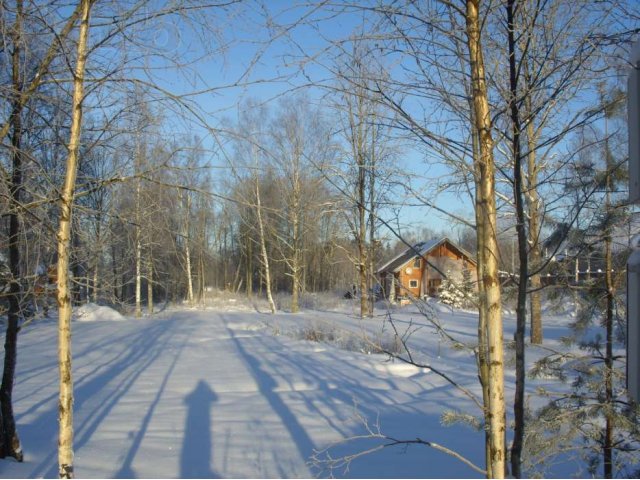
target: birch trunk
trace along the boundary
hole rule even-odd
[[[138,318],[142,317],[141,304],[141,293],[142,271],[142,247],[140,227],[139,222],[137,222],[136,229],[136,237],[135,264],[136,268],[135,291],[135,317]]]
[[[479,313],[477,330],[478,340],[478,346],[476,354],[479,381],[482,388],[485,443],[485,466],[487,478],[493,478],[491,456],[491,444],[492,438],[488,427],[490,423],[489,364],[487,332],[486,310],[480,307],[480,302],[486,302],[484,284],[482,280],[484,276],[484,268],[483,263],[478,261],[477,266],[478,309]],[[480,165],[480,148],[479,131],[476,127],[476,116],[472,91],[472,85],[466,84],[466,91],[468,98],[471,127],[471,140],[473,167],[476,188],[481,174]],[[483,223],[481,212],[480,196],[476,193],[474,200],[475,221],[477,226]],[[456,44],[461,71],[467,67],[464,62],[465,54],[462,45]],[[476,252],[484,251],[483,239],[480,235],[476,235]]]
[[[488,380],[489,404],[489,433],[491,442],[491,475],[495,478],[504,478],[505,474],[506,448],[505,444],[506,424],[506,416],[504,393],[503,337],[501,311],[500,288],[498,274],[498,248],[496,235],[497,229],[495,197],[495,170],[493,152],[493,141],[491,135],[491,122],[482,51],[479,15],[479,0],[466,0],[466,28],[472,80],[472,93],[475,127],[478,132],[479,146],[479,158],[473,160],[477,162],[476,191],[477,201],[476,206],[479,210],[477,230],[478,262],[482,267],[478,269],[479,279],[483,284],[484,291],[480,298],[479,307],[486,320],[489,376]]]
[[[482,388],[484,410],[483,413],[486,427],[490,422],[489,367],[489,356],[488,352],[486,310],[479,306],[478,329],[478,348],[477,359],[479,380]],[[472,126],[472,146],[476,177],[480,178],[479,157],[480,159],[479,138],[479,134],[476,128]],[[493,478],[491,458],[491,444],[492,440],[489,428],[485,427],[485,461],[488,478]],[[486,295],[483,281],[480,280],[484,278],[484,266],[482,262],[477,262],[478,294],[479,304],[486,301]],[[476,194],[475,203],[475,213],[476,225],[482,224],[482,220],[480,204],[480,197]],[[477,252],[483,251],[484,247],[483,238],[477,234]],[[471,117],[472,121],[476,121],[472,103]]]
[[[301,268],[301,260],[300,231],[301,227],[300,223],[301,185],[299,165],[300,152],[296,151],[293,187],[292,195],[293,199],[291,207],[291,216],[292,236],[291,241],[292,247],[290,263],[291,267],[292,285],[291,312],[295,313],[299,311],[299,299]]]
[[[151,315],[154,311],[153,288],[153,263],[151,259],[153,258],[151,252],[149,252],[149,258],[147,262],[147,296],[148,314]]]
[[[89,30],[89,20],[92,0],[81,0],[81,19],[77,49],[77,61],[73,84],[72,119],[64,185],[61,194],[60,222],[57,237],[58,258],[57,273],[58,277],[57,300],[59,311],[59,337],[58,346],[60,379],[58,459],[60,478],[73,478],[73,393],[71,345],[71,319],[72,309],[68,281],[69,260],[71,232],[72,208],[77,171],[82,118],[82,105],[84,94],[84,77],[87,52],[87,42]]]
[[[136,180],[136,198],[135,215],[136,219],[135,232],[135,268],[136,272],[135,281],[135,317],[138,318],[142,317],[141,304],[142,260],[142,239],[141,222],[142,218],[141,209],[141,180],[139,176]],[[137,151],[135,160],[137,173],[141,170],[141,164],[142,148],[140,144],[141,140],[138,139]]]
[[[366,228],[366,209],[365,204],[366,172],[364,156],[362,149],[363,148],[361,138],[358,138],[358,147],[356,151],[356,155],[358,159],[358,181],[357,185],[358,207],[358,232],[359,266],[358,270],[360,285],[360,318],[367,316],[368,310],[367,285],[367,256],[366,237],[367,233]],[[363,133],[359,132],[358,136],[361,137]]]
[[[536,160],[536,147],[537,137],[534,124],[531,93],[525,96],[524,103],[528,120],[526,128],[528,152],[527,159],[527,191],[525,198],[527,209],[529,226],[528,230],[530,283],[530,338],[531,344],[542,344],[543,338],[541,307],[541,275],[540,271],[542,260],[542,255],[540,243],[541,213],[540,199],[538,193],[538,175],[539,167]],[[527,91],[531,91],[531,78],[528,61],[523,58],[524,76]]]
[[[185,244],[186,268],[188,291],[188,301],[190,305],[193,305],[194,298],[191,261],[190,242],[189,243],[190,235],[190,221],[191,199],[190,195],[187,193],[186,202],[186,214],[183,236]]]
[[[97,259],[96,258],[96,262],[94,266],[93,277],[93,303],[97,304],[98,300],[99,280],[99,263]]]
[[[371,147],[370,158],[368,167],[369,187],[369,225],[368,274],[367,292],[369,297],[368,314],[372,318],[375,306],[375,288],[376,284],[375,273],[375,258],[377,253],[375,246],[376,203],[375,199],[376,187],[376,154],[375,147],[376,143],[375,133],[375,129],[372,129]]]
[[[272,315],[276,311],[275,303],[272,296],[271,283],[270,264],[266,244],[266,238],[262,213],[261,198],[258,177],[255,178],[256,188],[256,201],[257,211],[256,211],[258,222],[261,255],[264,272],[264,282],[268,301]]]

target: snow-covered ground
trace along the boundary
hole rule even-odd
[[[445,409],[481,415],[473,402],[432,370],[448,375],[472,394],[480,395],[473,353],[451,347],[413,305],[392,311],[398,333],[412,332],[408,341],[417,361],[433,368],[420,368],[370,353],[374,344],[394,346],[393,331],[386,310],[377,308],[375,318],[359,320],[350,301],[314,302],[301,313],[269,315],[264,304],[255,305],[238,298],[221,297],[217,303],[204,309],[175,308],[141,319],[125,318],[105,307],[86,306],[76,312],[73,334],[75,393],[75,470],[79,478],[313,477],[318,476],[397,478],[424,477],[480,477],[479,473],[445,453],[420,445],[398,445],[354,458],[348,469],[328,470],[326,447],[332,459],[354,454],[386,443],[378,438],[364,438],[373,433],[410,441],[417,438],[447,447],[483,467],[483,433],[464,425],[442,426],[441,417]],[[0,460],[0,478],[57,477],[57,415],[56,320],[46,319],[29,324],[20,335],[18,369],[14,397],[16,417],[25,452],[24,464]],[[460,342],[472,345],[475,340],[477,314],[434,305],[438,320]],[[546,349],[564,335],[571,315],[545,318]],[[506,340],[512,337],[514,318],[505,316]],[[569,464],[553,473],[567,477],[576,472]],[[509,388],[514,384],[512,367],[506,374]],[[544,351],[529,350],[533,359]],[[528,390],[533,391],[538,383],[529,381]],[[310,461],[315,451],[320,463]]]

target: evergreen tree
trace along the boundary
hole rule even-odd
[[[561,394],[547,394],[552,400],[536,414],[529,427],[527,447],[532,465],[539,464],[544,457],[575,451],[585,460],[589,474],[611,478],[622,475],[637,476],[640,471],[637,466],[640,447],[640,411],[634,403],[627,401],[624,385],[625,376],[624,347],[625,324],[624,293],[625,266],[628,252],[626,233],[629,219],[625,206],[626,193],[621,187],[626,184],[624,165],[626,139],[621,138],[626,130],[620,107],[624,104],[624,96],[616,90],[605,95],[601,87],[601,106],[603,114],[603,130],[596,139],[585,135],[581,144],[596,146],[587,150],[574,170],[582,172],[578,186],[582,192],[589,192],[590,198],[582,202],[584,222],[571,233],[570,237],[581,241],[574,241],[575,261],[589,251],[589,262],[600,275],[586,279],[574,278],[578,316],[572,327],[573,337],[565,339],[569,352],[556,353],[539,361],[533,371],[534,376],[551,376],[570,383],[571,389]],[[617,130],[616,120],[623,120]],[[570,183],[573,193],[578,189]]]
[[[462,308],[465,297],[463,290],[461,287],[461,282],[457,281],[451,277],[451,272],[447,270],[447,277],[443,280],[439,289],[439,298],[441,302],[454,308]]]

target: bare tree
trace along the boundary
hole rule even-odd
[[[23,38],[23,3],[19,0],[16,4],[15,22],[12,29],[12,78],[13,96],[10,122],[11,130],[11,142],[12,174],[9,188],[13,205],[10,214],[9,243],[9,267],[11,275],[9,290],[9,306],[7,314],[7,322],[4,365],[0,395],[0,457],[11,456],[22,462],[23,456],[19,438],[16,429],[12,401],[12,395],[16,364],[18,323],[21,312],[22,298],[19,237],[21,232],[19,207],[21,203],[21,195],[23,179],[22,120],[23,104],[21,100],[23,85],[21,61]]]
[[[377,218],[380,205],[389,188],[389,181],[384,173],[385,165],[389,160],[392,150],[392,145],[381,109],[380,99],[373,94],[373,79],[381,75],[369,73],[368,60],[372,54],[365,41],[354,41],[353,50],[336,70],[338,80],[336,109],[343,120],[342,133],[348,146],[346,165],[322,165],[327,179],[341,194],[347,215],[346,219],[357,247],[357,256],[354,262],[359,277],[360,301],[360,316],[373,315],[375,270],[375,254]]]
[[[245,222],[246,226],[254,230],[257,235],[255,242],[258,246],[262,280],[271,312],[275,314],[276,308],[272,293],[273,287],[272,261],[268,246],[268,231],[274,227],[267,225],[267,220],[261,187],[264,175],[264,170],[261,165],[269,165],[268,152],[268,142],[264,127],[268,119],[268,113],[266,109],[254,101],[249,101],[241,108],[235,156],[232,162],[231,169],[235,176],[241,191],[242,198],[236,199],[239,208],[248,207],[253,213]],[[242,167],[249,172],[243,176],[238,170]],[[247,188],[242,188],[243,184]],[[250,192],[246,192],[250,187]]]
[[[60,478],[73,478],[73,387],[71,363],[71,301],[68,283],[68,270],[73,201],[80,146],[80,136],[82,125],[82,108],[84,97],[85,68],[87,56],[87,43],[89,32],[89,20],[92,4],[92,0],[81,0],[81,15],[76,64],[74,75],[73,100],[73,112],[69,143],[69,154],[67,161],[65,181],[61,196],[61,212],[58,233],[58,271],[57,275],[58,285],[57,298],[59,309],[59,341],[58,345],[60,378],[59,415],[59,451],[58,458]]]
[[[304,243],[305,233],[312,224],[312,211],[318,203],[320,176],[313,173],[312,165],[322,164],[331,149],[331,143],[328,139],[328,131],[319,111],[313,111],[303,97],[297,97],[281,103],[279,115],[273,120],[270,134],[271,138],[270,157],[278,170],[284,202],[283,210],[278,214],[283,221],[282,230],[278,231],[278,240],[277,245],[291,281],[291,312],[297,312],[299,308],[299,296],[304,286],[303,278],[304,266]]]

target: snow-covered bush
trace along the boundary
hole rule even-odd
[[[476,303],[476,292],[472,281],[470,271],[464,270],[461,276],[455,276],[448,270],[447,277],[443,280],[439,289],[439,297],[441,302],[454,308],[472,308]]]
[[[447,276],[442,282],[439,289],[439,297],[441,302],[454,308],[462,308],[464,297],[460,282],[458,282],[452,278],[450,271],[448,271]]]

